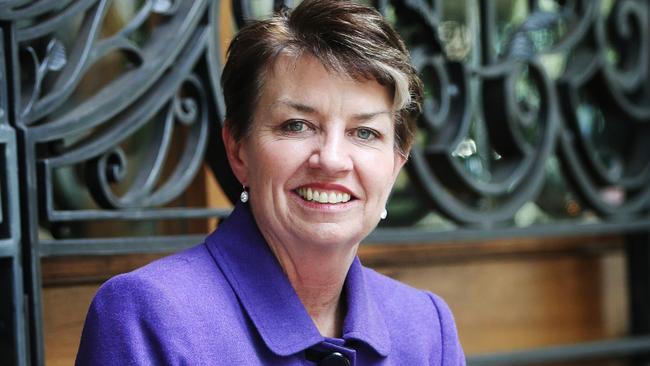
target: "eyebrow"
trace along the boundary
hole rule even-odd
[[[318,114],[318,110],[314,107],[301,103],[286,99],[279,99],[272,103],[269,109],[271,109],[278,104],[282,104],[300,112],[310,114]],[[382,110],[381,111],[371,112],[365,112],[352,115],[352,118],[356,120],[365,121],[373,119],[378,116],[385,114],[392,118],[392,111]]]
[[[373,119],[378,116],[385,114],[389,116],[389,117],[393,116],[391,111],[376,111],[378,112],[373,112],[354,114],[352,117],[357,120],[365,121]]]
[[[269,109],[271,109],[275,107],[275,106],[279,104],[284,105],[303,113],[314,114],[318,114],[317,109],[308,105],[293,101],[286,99],[280,99],[275,101],[269,106]]]

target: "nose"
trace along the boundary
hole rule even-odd
[[[316,148],[314,152],[310,157],[309,162],[309,166],[314,169],[318,169],[324,174],[332,176],[337,176],[343,174],[352,170],[353,164],[351,152],[346,144],[345,137],[337,134],[329,134],[321,139],[320,143]]]

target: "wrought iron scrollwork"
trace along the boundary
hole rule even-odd
[[[506,31],[497,28],[496,2],[480,2],[474,38],[459,40],[470,44],[459,48],[458,39],[449,43],[449,28],[440,2],[412,1],[383,1],[376,4],[385,13],[394,12],[397,26],[409,44],[415,65],[421,73],[427,88],[417,143],[412,151],[409,169],[411,179],[428,200],[429,204],[456,223],[489,225],[511,220],[526,203],[536,200],[548,174],[547,166],[557,152],[575,194],[582,198],[585,206],[605,215],[642,213],[648,208],[650,164],[647,159],[648,115],[648,59],[650,54],[648,36],[648,3],[630,0],[615,2],[611,10],[604,11],[601,2],[583,1],[555,3],[553,10],[545,9],[539,1],[529,2],[529,14],[518,26]],[[602,123],[609,132],[617,131],[625,141],[617,146],[606,146],[614,140],[611,135],[596,142],[597,137],[584,129],[590,124]],[[550,59],[560,53],[567,55],[562,65],[550,63]],[[457,25],[453,36],[465,35],[467,25]]]
[[[576,41],[571,53],[574,64],[568,66],[567,71],[559,81],[565,127],[560,139],[560,152],[567,172],[582,199],[602,215],[630,215],[647,210],[650,197],[650,147],[647,142],[650,137],[650,98],[649,77],[650,37],[648,27],[650,12],[647,2],[619,1],[614,4],[609,15],[605,16],[597,11],[591,11],[591,21],[582,39]],[[585,1],[584,8],[598,6]]]
[[[206,110],[208,103],[202,83],[196,76],[191,75],[184,84],[186,92],[195,94],[182,96],[176,93],[163,109],[159,118],[155,118],[149,134],[140,140],[143,144],[150,147],[140,159],[135,175],[125,193],[118,198],[111,189],[111,185],[124,181],[127,176],[127,156],[120,147],[114,147],[108,151],[89,160],[85,168],[88,186],[93,197],[103,208],[132,208],[165,206],[185,191],[201,166],[208,139],[208,114]],[[159,183],[171,147],[175,123],[189,128],[185,143],[180,145],[176,140],[176,146],[183,146],[183,150],[177,163],[163,184]],[[116,141],[124,140],[130,136],[119,136]],[[92,146],[84,146],[83,148],[102,151]],[[137,121],[126,124],[139,127]],[[133,130],[120,126],[118,130]],[[81,155],[87,160],[88,156]]]
[[[13,56],[19,71],[14,84],[16,118],[15,124],[25,132],[27,153],[36,159],[28,167],[38,189],[39,225],[51,228],[55,240],[49,242],[54,248],[62,233],[55,226],[69,221],[162,219],[222,216],[229,210],[184,206],[178,199],[195,179],[204,162],[206,149],[217,113],[211,81],[219,70],[206,67],[215,19],[209,18],[218,4],[208,1],[193,2],[152,0],[135,3],[81,0],[57,2],[4,2],[0,17],[13,23],[12,36],[16,45]]]
[[[557,120],[554,93],[543,68],[533,59],[496,57],[490,50],[484,50],[474,65],[461,60],[466,55],[448,55],[449,46],[441,43],[439,35],[443,30],[442,11],[423,1],[391,2],[397,14],[397,29],[408,27],[405,33],[415,65],[420,71],[427,88],[420,125],[419,137],[412,151],[409,171],[413,181],[420,189],[431,205],[456,222],[465,223],[487,223],[511,219],[517,210],[534,196],[543,182],[545,161],[553,150]],[[492,3],[484,2],[480,15],[482,32],[491,32],[495,22],[490,17]],[[523,99],[518,94],[521,84],[537,95],[534,101]],[[471,44],[455,48],[466,53]]]

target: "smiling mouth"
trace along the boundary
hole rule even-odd
[[[333,191],[328,191],[322,190],[320,191],[310,188],[301,187],[301,188],[296,189],[296,193],[302,198],[307,201],[315,202],[320,203],[327,203],[331,204],[344,203],[349,202],[352,198],[348,193]]]

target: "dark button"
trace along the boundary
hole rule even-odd
[[[342,354],[338,352],[333,352],[322,359],[318,364],[318,366],[350,366],[350,361]]]

